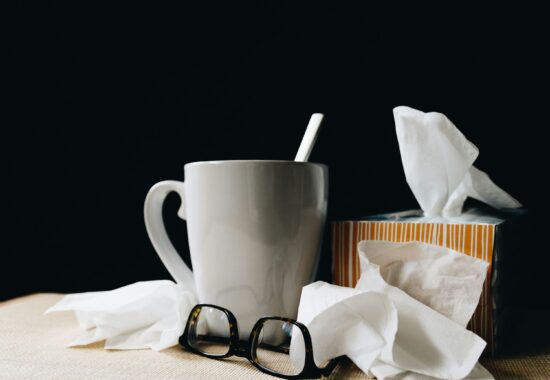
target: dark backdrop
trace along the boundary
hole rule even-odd
[[[540,238],[526,241],[518,252],[516,302],[529,307],[550,306],[549,283],[547,236],[549,147],[548,12],[540,6],[523,2],[511,6],[478,2],[473,6],[404,1],[346,2],[252,2],[190,1],[171,4],[144,3],[100,5],[77,2],[51,4],[20,2],[7,15],[6,68],[2,88],[9,99],[2,119],[3,211],[4,228],[0,256],[0,299],[37,291],[74,292],[115,288],[136,281],[168,277],[147,238],[142,215],[143,200],[149,187],[161,179],[182,179],[185,162],[218,159],[293,159],[311,112],[324,112],[327,120],[310,159],[330,165],[330,220],[417,207],[403,175],[391,109],[399,104],[446,114],[482,152],[475,164],[530,209],[533,228]],[[188,257],[184,223],[175,216],[179,199],[171,195],[166,206],[166,221],[176,246]],[[327,239],[320,277],[325,279],[330,271]]]

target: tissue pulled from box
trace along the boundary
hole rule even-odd
[[[368,240],[359,242],[358,249],[360,254],[374,264],[378,265],[382,277],[387,283],[400,289],[412,297],[461,325],[466,326],[470,320],[478,304],[489,265],[487,262],[444,247],[418,242],[411,242],[401,243],[377,240]]]
[[[421,378],[425,376],[446,379],[464,379],[476,368],[475,372],[484,371],[475,366],[486,344],[482,339],[455,322],[410,296],[405,292],[387,283],[380,273],[379,266],[371,262],[364,254],[360,252],[361,276],[355,289],[342,287],[321,282],[317,282],[303,288],[298,314],[298,320],[307,326],[312,337],[314,361],[318,364],[341,355],[347,355],[362,371],[387,379],[405,374],[411,378]],[[303,344],[301,340],[293,339],[290,352],[300,352],[296,345]]]
[[[192,308],[196,303],[195,294],[168,280],[159,280],[134,283],[111,291],[91,292],[67,295],[55,305],[45,312],[49,313],[59,311],[73,311],[81,327],[88,330],[68,345],[69,347],[86,345],[105,340],[105,349],[143,349],[148,348],[158,351],[176,345],[184,329],[185,322]]]
[[[520,203],[494,183],[487,174],[472,166],[479,154],[478,150],[457,128],[445,115],[435,112],[426,113],[406,106],[399,106],[393,110],[398,141],[404,170],[407,182],[419,204],[426,216],[455,216],[460,214],[464,203],[468,196],[486,203],[495,208],[514,208],[521,207]]]

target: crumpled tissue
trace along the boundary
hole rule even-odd
[[[519,202],[495,184],[487,174],[472,165],[479,154],[478,150],[456,127],[445,115],[435,112],[426,113],[406,106],[400,106],[393,109],[398,141],[403,165],[407,182],[419,204],[426,216],[442,216],[449,217],[459,215],[467,197],[471,197],[497,208],[513,208],[522,207]]]
[[[444,247],[418,242],[411,242],[401,243],[377,240],[367,240],[359,243],[358,250],[363,255],[372,263],[378,265],[382,277],[388,284],[400,289],[412,297],[461,325],[465,327],[470,320],[478,304],[489,265],[487,262]]]
[[[420,302],[399,289],[386,283],[381,274],[379,266],[369,261],[368,257],[360,251],[361,276],[355,289],[317,282],[303,288],[297,319],[307,326],[312,337],[314,359],[317,364],[345,354],[363,371],[380,379],[428,379],[432,378],[449,379],[494,379],[477,361],[486,344],[482,339],[459,324]],[[291,346],[291,355],[301,351],[299,345],[303,344],[302,339],[293,339]],[[298,364],[301,358],[294,358]]]
[[[194,293],[168,280],[139,282],[110,291],[91,292],[67,295],[55,305],[45,312],[49,313],[59,311],[74,311],[77,319],[81,327],[87,330],[84,334],[68,345],[69,347],[86,345],[105,340],[105,349],[141,349],[148,348],[158,351],[176,345],[185,327],[185,323],[192,308],[197,303]]]

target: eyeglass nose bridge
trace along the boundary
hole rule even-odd
[[[249,358],[249,354],[250,348],[248,342],[241,341],[237,341],[234,343],[233,354],[239,357],[248,358]]]

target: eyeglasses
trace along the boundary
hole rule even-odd
[[[252,330],[248,341],[240,341],[238,327],[236,319],[232,312],[224,308],[208,304],[199,304],[194,307],[189,316],[184,333],[179,339],[179,343],[188,350],[206,357],[218,359],[229,357],[233,355],[246,358],[256,367],[262,371],[271,375],[287,379],[318,378],[322,376],[328,376],[337,365],[338,359],[332,359],[319,367],[314,363],[311,336],[306,326],[294,320],[281,317],[263,317],[256,322]]]

